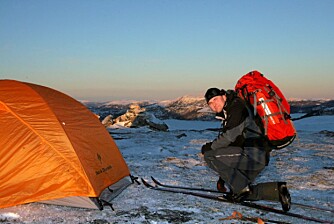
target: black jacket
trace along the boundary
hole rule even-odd
[[[267,147],[267,142],[262,133],[260,126],[256,124],[254,117],[253,118],[252,113],[246,105],[246,104],[242,99],[238,97],[234,91],[227,91],[226,94],[227,97],[225,105],[222,112],[216,115],[223,118],[223,127],[221,132],[217,138],[213,141],[211,147],[213,150],[230,146],[235,146],[244,147],[251,146],[249,147],[257,146],[261,147],[263,146]]]

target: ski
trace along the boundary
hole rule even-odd
[[[179,189],[190,190],[197,191],[201,191],[215,193],[222,193],[220,192],[219,191],[205,188],[190,187],[186,186],[170,185],[164,184],[160,182],[152,176],[151,177],[152,181],[157,185],[163,187]]]
[[[173,193],[177,193],[199,197],[217,201],[235,204],[252,208],[260,210],[269,212],[283,215],[297,218],[309,221],[319,222],[320,223],[332,223],[328,221],[315,218],[306,216],[300,214],[289,212],[284,212],[284,211],[267,206],[258,204],[251,202],[237,202],[231,201],[226,199],[226,195],[222,194],[218,194],[214,192],[208,192],[204,193],[193,191],[188,190],[190,189],[181,189],[171,188],[160,186],[158,185],[154,186],[150,184],[142,178],[141,179],[144,185],[145,186],[150,189],[159,191],[163,191]]]
[[[334,210],[330,209],[323,208],[315,206],[309,205],[298,203],[290,203],[293,205],[306,208],[313,210],[316,210],[330,213],[334,213]]]
[[[163,187],[171,188],[188,190],[199,191],[210,193],[218,193],[226,195],[230,193],[222,193],[216,190],[204,188],[196,187],[184,186],[174,185],[170,185],[162,183],[152,176],[151,177],[152,181],[157,185]],[[334,210],[318,207],[315,206],[298,203],[293,203],[292,201],[291,205],[293,206],[297,206],[306,208],[314,210],[317,210],[330,213],[334,213]]]

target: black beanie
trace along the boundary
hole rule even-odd
[[[209,88],[205,94],[205,97],[207,104],[210,100],[211,99],[216,96],[223,95],[225,95],[225,91],[224,89],[220,90],[217,88],[210,88],[210,90]]]

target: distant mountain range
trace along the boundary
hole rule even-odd
[[[113,101],[104,103],[90,102],[83,102],[92,112],[100,116],[102,120],[105,116],[111,115],[115,118],[125,113],[129,108],[131,104],[137,104],[141,107],[146,109],[146,111],[154,114],[158,118],[162,120],[169,119],[192,120],[213,120],[215,116],[207,106],[204,98],[199,98],[188,96],[184,96],[177,99],[168,101],[125,101],[127,102],[119,101]],[[323,115],[323,114],[334,115],[334,100],[293,100],[289,102],[291,107],[291,114],[296,113],[312,114]]]

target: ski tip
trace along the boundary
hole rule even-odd
[[[150,188],[154,187],[151,185],[146,181],[145,181],[142,177],[141,180],[144,185],[145,186],[149,188]]]
[[[146,186],[149,184],[142,178],[141,179],[142,183]]]
[[[154,180],[152,181],[158,185],[161,185],[161,183],[152,176],[151,175],[151,179]]]

